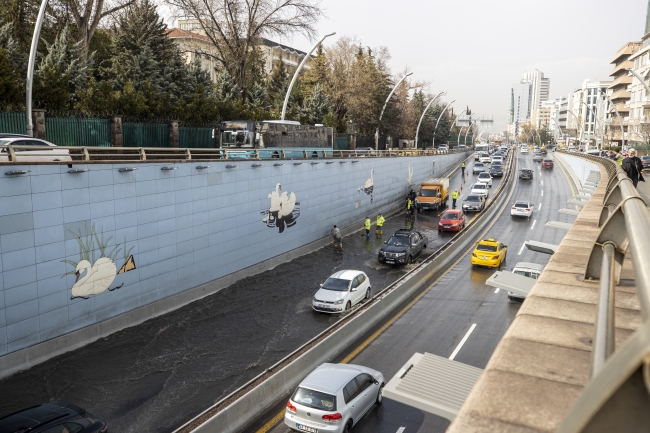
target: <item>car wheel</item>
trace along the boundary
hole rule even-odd
[[[371,288],[369,287],[366,292],[365,299],[367,300],[371,299]]]
[[[352,426],[352,420],[349,420],[345,426],[342,433],[350,433]]]
[[[348,301],[345,307],[345,311],[349,311],[351,308],[351,303],[352,302]]]
[[[376,404],[380,405],[383,401],[383,395],[384,383],[382,383],[378,391],[376,399]]]
[[[413,256],[411,255],[409,255],[407,261],[408,264],[412,264],[414,263]]]
[[[423,249],[426,249],[427,247],[427,246],[425,243],[423,246]]]

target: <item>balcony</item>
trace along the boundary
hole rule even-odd
[[[621,89],[616,91],[611,95],[610,94],[610,99],[616,103],[621,102],[623,102],[618,100],[628,100],[631,98],[631,94],[625,90]]]
[[[609,75],[612,76],[618,76],[619,74],[623,74],[627,75],[626,69],[632,68],[634,66],[634,62],[625,60],[627,61],[619,63]]]
[[[624,86],[631,85],[632,83],[632,77],[627,75],[628,74],[621,74],[613,80],[608,89],[612,89],[620,86]]]

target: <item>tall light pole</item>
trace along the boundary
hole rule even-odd
[[[587,112],[592,114],[591,115],[594,117],[594,135],[596,135],[595,133],[596,127],[600,124],[600,127],[602,130],[602,123],[601,125],[600,123],[597,118],[597,113],[594,113],[594,110],[589,107],[585,102],[581,100],[582,101],[578,101],[582,104],[587,108]]]
[[[467,109],[464,109],[461,113],[456,115],[453,122],[452,123],[451,127],[453,128],[454,125],[457,121],[458,117],[467,111]],[[461,126],[458,133],[457,140],[457,145],[459,145],[460,141],[460,134],[461,136],[463,126]]]
[[[327,37],[335,35],[337,33],[331,33],[322,37],[310,50],[305,56],[302,61],[299,65],[295,72],[286,94],[282,110],[281,116],[281,120],[285,120],[286,109],[288,104],[290,94],[300,72],[304,65],[311,56],[312,53]]]
[[[454,101],[455,103],[455,100],[452,100],[451,102],[447,104],[447,105],[442,111],[437,120],[436,124],[434,128],[434,132],[432,140],[432,144],[434,148],[435,146],[435,137],[438,125],[442,117],[445,112]]]
[[[570,110],[567,110],[567,113],[571,114],[576,120],[577,124],[580,128],[582,132],[583,136],[586,135],[585,131],[580,119]]]
[[[471,129],[473,124],[475,124],[475,122],[474,121],[470,121],[470,123],[468,127],[468,129],[465,135],[464,140],[464,145],[466,146],[467,137],[470,130]]]
[[[379,132],[379,125],[383,116],[384,112],[386,108],[387,104],[394,93],[401,83],[409,76],[413,74],[412,72],[411,72],[402,77],[394,87],[389,94],[382,108],[379,118],[378,125],[376,129],[375,138],[375,150],[378,150]]]
[[[427,111],[433,102],[437,100],[441,95],[445,94],[445,92],[441,92],[436,96],[428,103],[423,112],[419,120],[418,125],[416,130],[415,141],[415,147],[417,150],[418,143],[418,139],[419,131],[421,124],[422,121]]]
[[[49,0],[42,0],[34,30],[30,51],[28,65],[26,83],[26,131],[28,136],[33,136],[32,102],[32,98],[33,80],[35,59],[39,40],[40,40],[40,34],[48,1]]]

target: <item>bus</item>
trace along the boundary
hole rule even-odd
[[[292,121],[262,121],[237,120],[220,122],[220,138],[221,148],[229,151],[229,158],[247,158],[254,157],[255,150],[261,158],[279,158],[283,157],[290,158],[319,157],[332,156],[332,151],[334,147],[334,137],[333,128],[320,125],[302,125],[298,122]]]

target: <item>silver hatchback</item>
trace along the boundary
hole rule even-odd
[[[285,414],[285,424],[294,431],[314,433],[323,432],[346,433],[353,427],[374,404],[381,404],[384,384],[384,378],[381,372],[363,366],[348,364],[337,364],[325,363],[318,367],[302,381],[287,403]]]

